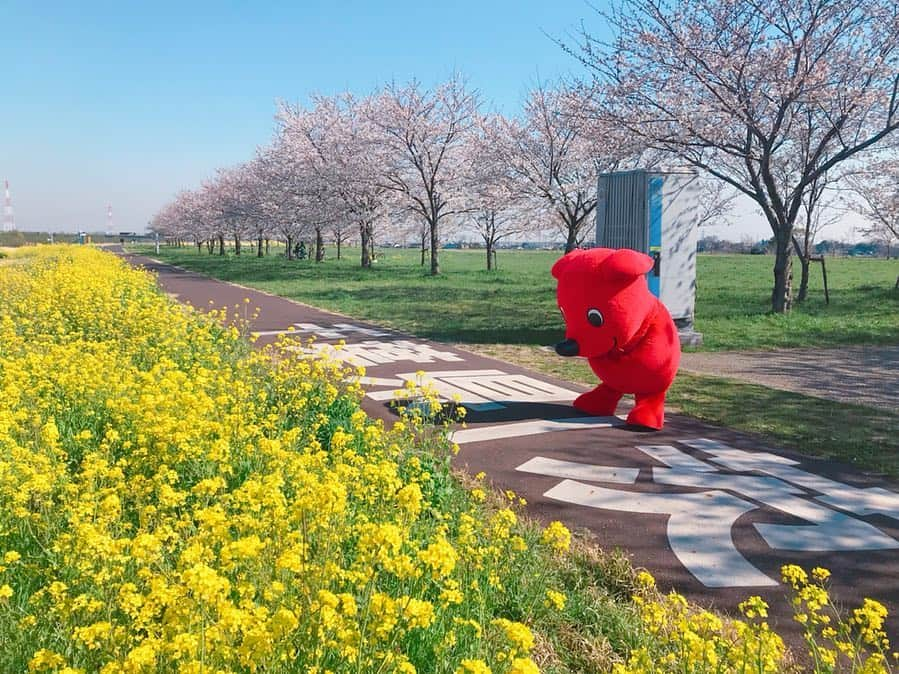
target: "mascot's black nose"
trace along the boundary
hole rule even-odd
[[[579,351],[579,346],[575,339],[567,339],[556,344],[555,349],[558,354],[566,357],[577,356]]]

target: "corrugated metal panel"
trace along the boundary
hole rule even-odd
[[[604,174],[599,177],[599,201],[597,205],[597,245],[610,248],[630,248],[646,253],[648,244],[647,219],[647,176],[644,170],[611,174]]]

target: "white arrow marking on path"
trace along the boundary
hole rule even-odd
[[[739,586],[746,587],[775,586],[779,584],[754,567],[734,546],[730,530],[740,516],[757,508],[753,504],[721,491],[679,494],[633,492],[588,485],[572,480],[565,480],[543,494],[548,498],[593,508],[627,512],[668,515],[667,533],[670,547],[678,559],[703,585],[714,588]]]

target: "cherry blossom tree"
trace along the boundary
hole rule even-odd
[[[502,239],[519,234],[523,231],[524,219],[520,210],[520,199],[516,193],[514,177],[503,159],[501,148],[504,142],[505,126],[498,115],[478,116],[472,132],[466,139],[466,196],[470,221],[484,242],[487,256],[486,265],[487,271],[494,268],[497,243]]]
[[[533,216],[538,220],[548,216],[565,239],[565,251],[569,252],[581,244],[591,224],[597,201],[598,173],[617,169],[634,152],[633,148],[623,147],[614,128],[601,123],[591,114],[592,106],[591,98],[584,95],[579,87],[560,85],[554,89],[539,85],[528,94],[521,119],[506,119],[501,122],[504,142],[498,146],[499,157],[506,163],[518,194],[528,199]]]
[[[311,109],[281,103],[277,117],[286,150],[297,158],[296,162],[305,164],[310,175],[309,183],[315,185],[315,201],[320,207],[317,241],[323,227],[351,221],[358,225],[361,241],[361,266],[371,267],[371,241],[374,227],[384,207],[387,191],[382,178],[386,161],[384,144],[378,143],[378,129],[372,123],[368,112],[369,102],[357,100],[348,93],[337,97],[315,97]]]
[[[867,224],[860,229],[862,234],[884,242],[888,248],[895,242],[899,242],[899,155],[893,154],[862,171],[848,178],[849,206],[852,210],[864,217]],[[895,285],[899,289],[899,276]]]
[[[439,274],[439,248],[442,223],[468,210],[464,197],[464,140],[471,129],[478,106],[477,94],[468,89],[463,78],[455,74],[451,79],[429,91],[416,81],[403,85],[391,84],[371,100],[368,107],[368,118],[382,134],[379,143],[386,151],[380,183],[401,198],[408,209],[420,216],[427,226],[430,246],[430,270],[432,275]]]
[[[893,0],[816,0],[768,3],[756,0],[622,0],[604,14],[615,36],[608,42],[584,32],[581,44],[572,49],[591,70],[598,91],[604,92],[594,114],[658,148],[721,179],[758,203],[774,235],[776,253],[772,297],[772,311],[787,312],[792,304],[791,238],[814,182],[877,148],[899,125],[899,10]]]
[[[254,190],[252,169],[246,164],[231,167],[218,170],[214,180],[207,188],[212,192],[208,195],[221,229],[233,238],[235,255],[240,255],[242,250],[242,242],[249,232],[253,232],[258,213]]]
[[[294,244],[307,232],[306,227],[308,202],[303,192],[304,186],[304,176],[283,144],[283,140],[276,137],[272,145],[258,150],[256,162],[265,193],[263,210],[270,222],[273,233],[285,243],[285,255],[288,260],[293,259]]]

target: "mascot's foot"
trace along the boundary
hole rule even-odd
[[[619,401],[623,394],[604,385],[600,386],[586,393],[582,394],[575,399],[573,406],[577,409],[588,414],[595,416],[610,416],[614,415]]]
[[[656,430],[660,430],[664,424],[664,393],[651,396],[635,396],[635,406],[628,415],[627,422],[629,425],[640,426]]]

